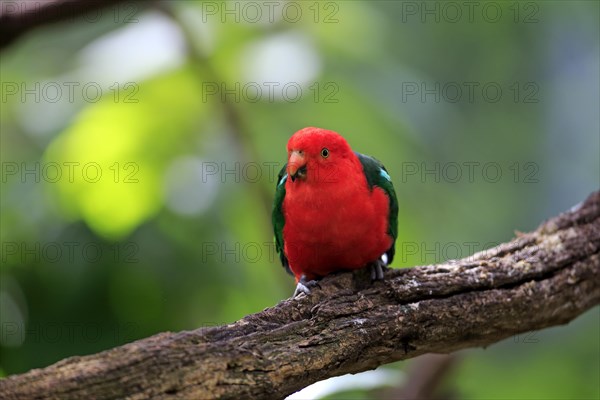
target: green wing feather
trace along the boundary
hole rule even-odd
[[[287,164],[285,164],[279,173],[278,176],[272,214],[272,220],[274,231],[276,249],[279,254],[281,262],[286,271],[292,275],[292,273],[289,267],[289,263],[284,251],[283,229],[285,222],[283,211],[283,202],[286,194],[285,183],[287,179],[287,175],[286,170]]]
[[[386,253],[388,257],[388,265],[392,262],[395,252],[395,242],[398,232],[398,203],[395,191],[390,177],[387,171],[381,162],[374,158],[357,152],[355,152],[361,163],[369,186],[372,190],[373,186],[377,186],[384,190],[388,197],[389,201],[388,234],[393,237],[394,241],[391,247]]]

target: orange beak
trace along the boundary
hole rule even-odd
[[[297,178],[306,179],[306,162],[304,152],[300,150],[292,150],[288,160],[287,170],[288,174],[293,182]]]

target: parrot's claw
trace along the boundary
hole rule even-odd
[[[370,265],[371,277],[371,281],[379,280],[383,280],[384,278],[384,272],[387,268],[387,267],[384,261],[380,259],[379,259]]]
[[[315,280],[307,281],[306,276],[302,275],[298,282],[292,298],[294,298],[301,293],[305,293],[303,294],[308,295],[311,293],[311,289],[308,287],[312,287],[319,286],[317,281]]]
[[[298,282],[295,290],[292,297],[294,298],[301,293],[303,293],[307,295],[309,295],[311,291],[310,290],[307,286],[300,282]]]

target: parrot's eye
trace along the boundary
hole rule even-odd
[[[327,158],[329,155],[329,150],[327,148],[323,148],[321,151],[321,155],[323,158]]]

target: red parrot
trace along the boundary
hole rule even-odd
[[[272,217],[277,252],[285,269],[295,276],[297,284],[294,296],[301,292],[310,293],[308,286],[315,280],[335,272],[370,267],[372,280],[383,279],[383,269],[393,261],[397,231],[398,203],[391,179],[384,166],[376,159],[353,151],[345,139],[336,132],[314,127],[307,127],[295,133],[289,140],[287,146],[288,160],[279,174],[275,196]]]

